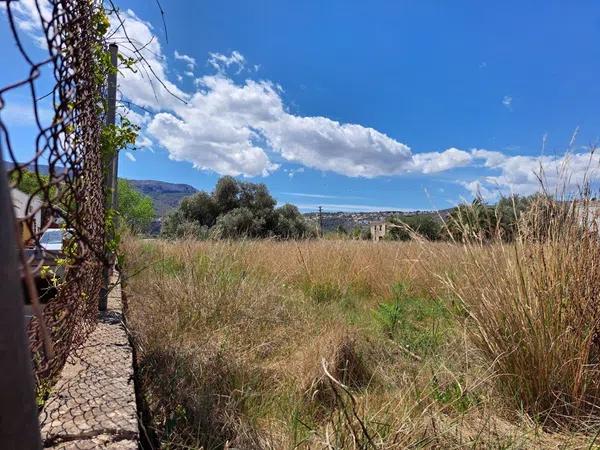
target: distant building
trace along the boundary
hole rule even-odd
[[[373,241],[376,242],[384,239],[388,228],[388,223],[384,221],[380,221],[376,222],[372,222],[370,226],[371,236]]]
[[[43,203],[38,197],[34,196],[33,197],[15,188],[11,189],[11,196],[15,215],[21,236],[24,243],[30,240],[39,229],[42,222],[42,209]]]

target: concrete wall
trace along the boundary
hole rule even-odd
[[[387,225],[384,223],[376,223],[371,225],[371,234],[372,240],[376,242],[380,240],[384,239],[385,236],[387,231]]]

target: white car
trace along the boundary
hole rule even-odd
[[[64,243],[70,238],[72,237],[72,231],[65,229],[47,229],[42,235],[40,239],[40,245],[42,249],[49,251],[55,251],[59,252],[63,250]]]

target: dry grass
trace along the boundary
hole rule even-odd
[[[461,300],[475,323],[470,332],[473,342],[494,365],[504,395],[529,414],[548,424],[576,420],[596,420],[600,403],[600,243],[597,230],[582,226],[582,222],[590,222],[585,216],[591,211],[586,203],[556,203],[542,198],[521,224],[517,240],[511,244],[482,245],[472,244],[465,247],[468,263],[447,283]]]
[[[568,278],[592,254],[592,239],[587,241],[588,254],[579,247],[562,251],[557,243],[526,247],[528,251],[515,250],[510,245],[465,246],[449,243],[379,243],[347,241],[271,242],[187,242],[141,241],[130,239],[124,244],[129,278],[126,290],[129,303],[128,321],[137,345],[142,382],[158,436],[164,448],[589,448],[593,439],[581,425],[576,432],[563,427],[548,431],[532,412],[547,409],[542,383],[553,383],[550,392],[562,394],[560,415],[574,412],[564,405],[591,402],[596,392],[592,378],[590,325],[588,302],[561,308],[561,322],[555,323],[547,302],[594,296]],[[545,285],[550,273],[557,275],[555,284]],[[537,392],[533,382],[543,375]],[[568,381],[579,369],[580,379]],[[549,265],[548,258],[562,258]],[[572,328],[584,324],[585,331]]]

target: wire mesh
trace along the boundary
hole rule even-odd
[[[97,54],[107,47],[97,31],[96,15],[102,6],[100,2],[85,0],[33,0],[42,38],[37,42],[44,50],[44,57],[37,59],[30,55],[41,52],[29,50],[17,22],[18,2],[6,1],[3,8],[13,40],[27,70],[22,79],[0,88],[0,153],[7,163],[17,227],[15,240],[22,253],[20,272],[28,301],[35,305],[41,300],[43,313],[41,317],[32,317],[28,325],[28,335],[38,387],[57,375],[70,353],[80,345],[96,323],[99,298],[103,279],[102,271],[105,261],[105,197],[101,134],[105,115],[103,101],[104,80],[97,70]],[[34,144],[24,159],[22,147],[17,154],[11,143],[11,130],[9,124],[2,116],[9,94],[18,90],[28,92],[35,125]],[[46,237],[58,235],[58,249],[51,250]],[[42,102],[49,105],[52,113],[50,121],[42,109]],[[49,85],[50,89],[39,90]]]

